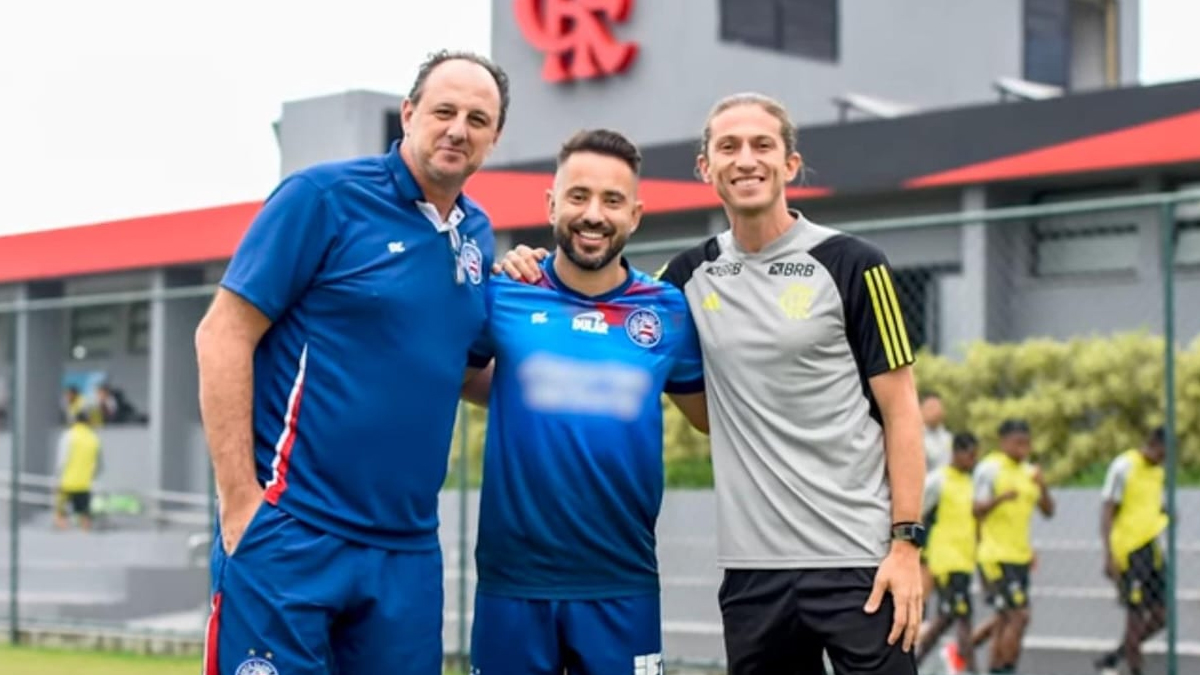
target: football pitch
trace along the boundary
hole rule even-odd
[[[58,650],[0,645],[0,674],[9,675],[198,675],[200,671],[200,660],[195,657],[166,657],[82,651]],[[457,675],[457,671],[447,671],[446,675]]]

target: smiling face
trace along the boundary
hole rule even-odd
[[[404,131],[403,147],[422,181],[449,191],[457,191],[471,174],[478,170],[495,145],[499,135],[498,127],[501,107],[500,93],[493,77],[483,66],[463,59],[451,59],[440,64],[430,73],[416,100],[406,99],[401,108]]]
[[[711,117],[708,125],[704,150],[697,159],[697,168],[704,181],[713,184],[726,207],[736,214],[750,216],[787,206],[783,187],[795,178],[801,166],[801,157],[784,138],[784,130],[788,122],[786,116],[773,112],[763,103],[752,101],[721,108]]]
[[[571,154],[561,162],[556,174],[554,187],[548,194],[548,210],[558,248],[562,255],[580,269],[591,271],[600,270],[615,262],[641,219],[642,205],[636,200],[637,177],[627,162],[617,157],[590,151],[579,151]]]

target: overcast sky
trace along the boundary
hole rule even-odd
[[[261,199],[278,180],[278,152],[271,128],[284,101],[359,88],[398,93],[407,87],[423,55],[442,46],[489,51],[490,0],[344,0],[323,2],[287,0],[9,0],[0,15],[0,234]],[[1141,77],[1147,83],[1200,78],[1200,48],[1196,48],[1196,26],[1200,26],[1200,0],[1142,0]]]

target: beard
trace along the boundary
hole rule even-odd
[[[594,271],[604,268],[621,253],[625,245],[626,239],[618,234],[615,228],[610,226],[582,223],[573,223],[555,228],[554,233],[557,246],[569,260],[579,268],[590,271]],[[586,231],[597,231],[607,236],[607,248],[598,253],[586,254],[579,251],[574,245],[573,234]],[[606,240],[599,240],[597,244],[602,244]]]

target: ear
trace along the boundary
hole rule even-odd
[[[711,177],[709,173],[709,162],[704,154],[698,154],[696,160],[696,171],[701,180],[705,183],[712,183]]]
[[[631,235],[637,231],[640,225],[640,223],[644,210],[644,203],[640,200],[636,200],[633,206],[632,213],[632,218],[630,232]]]
[[[554,190],[552,189],[546,189],[546,199],[547,221],[553,226],[556,224]]]
[[[786,178],[786,182],[790,182],[795,179],[803,165],[803,160],[801,155],[798,152],[794,151],[787,156],[786,165],[787,169]]]
[[[401,126],[405,136],[409,135],[411,124],[411,120],[415,110],[414,106],[410,99],[406,98],[402,101],[401,110]]]
[[[491,141],[488,145],[485,152],[485,157],[488,157],[497,145],[500,139],[501,132],[498,131]]]

